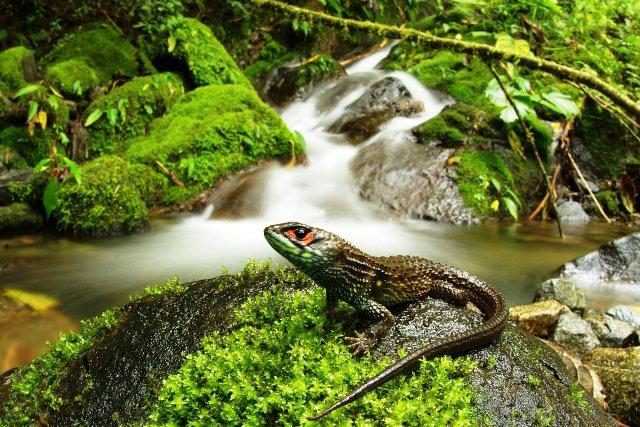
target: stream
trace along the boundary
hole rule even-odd
[[[0,286],[43,293],[58,298],[62,312],[77,320],[93,316],[112,306],[125,304],[131,295],[142,291],[149,284],[162,283],[177,274],[183,282],[218,275],[223,265],[232,272],[241,269],[248,259],[272,259],[278,263],[286,262],[267,245],[261,230],[272,223],[296,220],[336,232],[364,250],[376,255],[408,254],[430,258],[465,269],[497,287],[512,305],[531,302],[536,286],[563,263],[597,248],[601,244],[634,231],[624,224],[606,224],[595,221],[580,225],[565,225],[566,239],[559,239],[554,223],[488,224],[473,226],[457,226],[424,221],[391,219],[360,198],[348,165],[362,146],[350,146],[343,136],[327,133],[326,128],[344,112],[345,107],[362,95],[370,85],[387,76],[397,77],[425,107],[423,112],[412,118],[399,117],[388,122],[367,144],[379,138],[398,140],[409,137],[408,131],[436,114],[451,101],[425,88],[408,73],[380,71],[374,68],[388,53],[389,47],[371,55],[349,67],[347,80],[327,83],[315,89],[306,99],[294,103],[280,113],[289,127],[302,133],[307,143],[308,165],[290,168],[272,162],[251,175],[251,180],[234,202],[247,207],[247,211],[233,217],[218,214],[215,206],[209,206],[203,213],[170,219],[153,220],[150,231],[137,235],[105,239],[70,239],[47,233],[0,240]],[[588,288],[588,302],[597,308],[639,297],[621,289]],[[338,83],[344,90],[331,92]]]

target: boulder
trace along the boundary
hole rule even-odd
[[[616,306],[609,308],[606,312],[608,315],[616,319],[627,322],[634,326],[636,329],[640,329],[640,311],[637,310],[629,306],[623,305],[616,305]]]
[[[560,272],[560,276],[565,278],[597,282],[606,281],[629,284],[640,284],[640,231],[615,240],[602,246],[598,250],[562,265]]]
[[[531,304],[523,305],[510,308],[510,315],[511,319],[518,323],[524,330],[538,337],[545,338],[549,336],[554,331],[558,318],[561,314],[570,313],[570,309],[554,299],[549,299]]]
[[[41,216],[33,211],[27,204],[21,203],[16,203],[6,206],[0,206],[0,236],[5,235],[35,232],[43,227],[43,220]]]
[[[447,166],[447,160],[454,154],[454,150],[413,143],[409,140],[398,141],[380,140],[363,147],[357,154],[350,166],[356,180],[362,198],[399,217],[419,218],[458,224],[474,224],[480,222],[472,208],[465,206],[456,182],[454,169]]]
[[[580,203],[573,201],[564,201],[558,205],[558,209],[557,214],[561,222],[588,222],[590,219],[589,215],[585,212]]]
[[[3,92],[7,95],[13,94],[30,82],[35,82],[39,77],[39,75],[33,52],[23,46],[16,46],[0,52],[0,92]]]
[[[636,339],[635,332],[635,328],[630,323],[616,319],[606,314],[597,312],[585,314],[585,320],[591,325],[592,329],[604,347],[624,347],[635,344]]]
[[[600,345],[599,341],[588,322],[574,313],[565,313],[560,315],[554,332],[551,339],[573,350],[582,355],[587,354]]]
[[[7,205],[18,201],[19,195],[17,193],[20,188],[26,188],[30,183],[32,170],[30,169],[21,169],[8,171],[0,174],[0,206]]]
[[[591,355],[590,362],[597,370],[604,385],[610,412],[619,417],[624,422],[630,425],[640,425],[640,347],[621,348],[598,348]]]
[[[534,297],[534,302],[549,300],[555,300],[566,306],[572,310],[584,310],[586,306],[586,301],[584,293],[579,287],[569,280],[561,278],[553,278],[542,283],[538,288]]]
[[[68,337],[63,359],[45,358],[49,363],[41,367],[37,361],[27,369],[6,373],[0,382],[0,416],[53,425],[106,424],[172,423],[184,425],[198,422],[207,424],[272,420],[295,424],[324,406],[396,357],[400,348],[410,352],[423,345],[447,339],[482,322],[481,315],[434,299],[426,299],[395,310],[398,321],[382,338],[370,357],[356,360],[349,356],[340,335],[373,327],[369,319],[354,322],[353,312],[341,313],[334,323],[326,322],[323,290],[311,288],[309,280],[289,270],[252,269],[239,274],[180,285],[175,281],[168,289],[152,290],[148,296],[135,300],[117,312],[115,321],[94,320],[85,325],[78,338]],[[418,414],[426,425],[439,419],[442,426],[464,418],[468,424],[478,417],[495,426],[528,426],[543,421],[548,425],[614,426],[613,420],[589,397],[572,395],[572,381],[558,355],[545,344],[511,324],[493,344],[465,352],[464,357],[439,358],[422,364],[415,375],[405,375],[330,416],[328,424],[356,420],[366,423],[402,421],[408,413]],[[42,389],[14,389],[12,383],[32,388],[35,379],[48,379],[50,395],[42,395]],[[411,394],[427,389],[433,392],[418,399]],[[86,345],[85,350],[74,350],[73,343]],[[25,371],[31,375],[28,385],[24,382]],[[29,393],[35,397],[28,400],[20,393]],[[333,389],[335,380],[345,381]],[[239,343],[227,352],[229,343]],[[114,319],[112,314],[101,319]]]
[[[328,128],[330,132],[345,134],[352,143],[361,143],[378,132],[382,124],[397,116],[409,117],[425,109],[420,101],[413,100],[409,91],[399,79],[392,77],[387,77],[370,86],[365,93],[356,100],[347,106],[343,115]]]

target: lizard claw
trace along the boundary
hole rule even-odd
[[[377,339],[369,334],[361,333],[355,331],[355,337],[345,337],[345,341],[348,341],[347,348],[355,355],[359,355],[367,353],[370,349],[376,345]]]

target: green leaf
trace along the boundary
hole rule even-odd
[[[525,56],[534,56],[530,50],[528,42],[525,40],[517,39],[513,39],[510,35],[506,34],[500,34],[496,36],[496,41],[495,48],[502,49],[508,51],[512,51],[517,54]]]
[[[104,112],[102,109],[97,109],[90,113],[85,122],[84,126],[87,127],[91,126],[95,122],[100,119]]]
[[[29,112],[28,110],[27,122],[31,122],[31,121],[35,116],[38,111],[39,105],[39,103],[34,101],[31,101],[30,103]]]
[[[563,115],[567,118],[571,118],[581,113],[578,107],[571,97],[558,91],[553,91],[553,92],[542,94],[542,99],[540,103],[550,109],[558,113]]]
[[[78,184],[81,184],[81,174],[79,166],[72,160],[66,157],[62,157],[62,160],[64,164],[68,167],[71,174],[74,178]]]
[[[47,99],[47,103],[53,108],[54,112],[55,110],[56,112],[59,107],[59,100],[56,96],[52,95],[49,95]]]
[[[52,161],[52,159],[50,158],[45,158],[40,161],[34,166],[34,170],[38,172],[40,172],[46,170],[48,166]]]
[[[29,85],[22,87],[13,97],[13,99],[15,99],[32,93],[38,90],[40,86],[38,85]]]
[[[503,205],[507,210],[510,215],[517,221],[518,219],[518,208],[515,203],[511,198],[507,197],[503,197],[502,199]]]
[[[502,188],[501,184],[495,177],[491,177],[490,180],[497,192],[500,193]]]
[[[129,103],[129,100],[126,98],[123,98],[119,99],[117,107],[120,113],[122,122],[126,122],[126,107]]]
[[[510,196],[513,201],[517,204],[520,209],[522,209],[522,204],[517,194],[510,188],[506,188],[506,189],[505,193],[509,196]]]
[[[110,108],[110,109],[106,111],[107,118],[111,126],[115,126],[116,122],[117,122],[118,110],[115,108]]]
[[[176,46],[177,41],[176,37],[172,34],[168,37],[168,51],[169,53],[173,52]]]
[[[147,114],[152,115],[153,115],[153,108],[149,105],[145,105],[144,108],[147,113]]]
[[[54,179],[49,182],[46,187],[43,196],[43,203],[46,213],[47,220],[55,208],[57,204],[57,194],[59,187],[58,181]]]

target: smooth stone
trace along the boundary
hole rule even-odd
[[[600,342],[588,322],[583,319],[575,313],[564,313],[559,316],[556,327],[551,339],[581,354],[587,354],[596,348],[600,346]]]
[[[577,286],[569,280],[561,278],[553,278],[542,283],[538,288],[534,297],[535,302],[554,299],[565,305],[572,310],[584,310],[586,307],[586,301],[584,292]]]
[[[565,313],[570,313],[570,309],[556,300],[551,299],[530,304],[512,307],[509,311],[511,319],[515,321],[526,331],[538,337],[545,338],[549,336],[554,331],[559,315]]]

